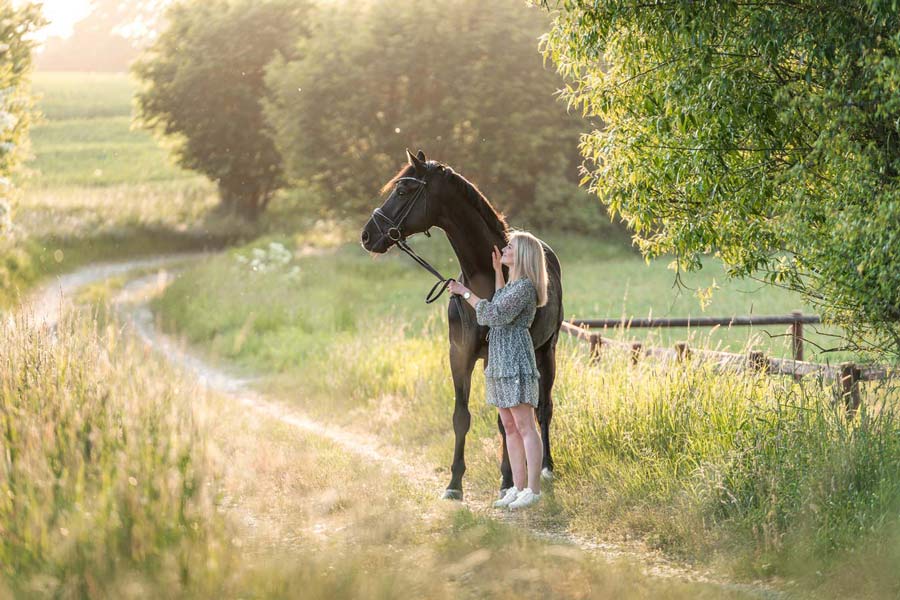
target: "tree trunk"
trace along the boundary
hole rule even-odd
[[[225,213],[239,216],[251,222],[256,222],[262,211],[258,186],[239,183],[232,183],[220,179],[218,186],[221,210]]]

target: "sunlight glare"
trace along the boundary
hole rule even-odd
[[[43,12],[49,23],[36,37],[41,40],[56,36],[65,38],[72,34],[74,24],[86,17],[91,11],[91,0],[42,0]]]

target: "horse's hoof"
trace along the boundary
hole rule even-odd
[[[541,479],[547,481],[551,481],[554,479],[554,475],[552,471],[548,468],[543,468],[541,472]]]
[[[442,496],[442,499],[449,500],[456,500],[460,501],[463,499],[463,495],[462,490],[446,489]]]

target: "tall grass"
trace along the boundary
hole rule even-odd
[[[866,389],[865,408],[850,422],[827,386],[748,374],[720,375],[697,364],[686,369],[661,369],[648,361],[634,368],[627,354],[608,353],[598,368],[590,367],[582,344],[563,336],[558,349],[553,442],[558,476],[544,516],[583,533],[619,538],[637,536],[681,558],[723,563],[746,576],[778,575],[816,578],[816,570],[829,574],[826,585],[840,585],[832,576],[865,554],[870,565],[882,564],[885,556],[894,556],[900,498],[900,421],[896,412],[897,390],[888,386]],[[451,459],[453,390],[447,357],[445,310],[420,305],[421,274],[398,258],[382,257],[375,266],[354,247],[339,245],[331,252],[256,272],[236,258],[264,250],[272,240],[263,240],[185,272],[155,305],[165,321],[209,351],[271,374],[270,387],[320,417],[371,431],[421,457],[446,476]],[[496,414],[484,404],[483,374],[475,368],[470,402],[473,418],[467,449],[467,492],[486,500],[498,487]],[[884,591],[900,585],[895,572],[871,570],[871,584]],[[304,241],[279,238],[288,248],[302,246]],[[287,276],[293,265],[300,269],[296,279]],[[428,254],[442,261],[439,247]],[[589,268],[578,261],[569,271]]]
[[[816,579],[816,575],[863,553],[880,559],[900,557],[895,547],[900,516],[900,420],[895,410],[899,395],[895,389],[870,390],[859,416],[851,422],[828,388],[747,374],[723,376],[699,365],[666,369],[649,364],[632,368],[629,355],[608,355],[598,367],[589,366],[585,349],[566,339],[559,347],[552,439],[557,476],[547,517],[580,533],[615,539],[638,537],[667,552],[688,560],[724,563],[727,568],[748,577],[775,575]],[[323,353],[309,357],[295,373],[274,379],[273,388],[323,418],[366,428],[438,466],[445,474],[451,460],[453,395],[441,322],[409,338],[395,324],[386,323],[363,336],[335,338]],[[473,420],[467,444],[467,489],[482,498],[499,485],[496,413],[484,404],[483,375],[476,368],[470,399]],[[896,572],[866,569],[869,584],[884,590],[900,590]]]
[[[0,596],[54,598],[456,598],[460,597],[543,598],[549,595],[660,598],[738,598],[741,594],[697,584],[648,580],[628,564],[613,567],[571,547],[532,539],[512,527],[440,504],[412,483],[319,438],[300,435],[290,426],[250,412],[238,402],[203,391],[138,344],[115,318],[102,325],[80,313],[65,315],[55,332],[19,316],[0,325]]]
[[[222,551],[208,451],[203,422],[203,396],[182,380],[164,375],[165,370],[130,341],[119,337],[112,326],[105,332],[97,331],[90,321],[66,317],[54,332],[20,317],[0,324],[0,420],[2,456],[0,463],[0,557],[3,578],[15,595],[39,592],[54,597],[96,596],[99,589],[151,588],[167,595],[204,585],[206,565]],[[186,397],[196,398],[196,405],[185,401]]]

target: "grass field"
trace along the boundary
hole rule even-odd
[[[797,577],[820,591],[852,588],[843,571],[850,564],[871,566],[871,590],[897,590],[900,583],[884,565],[893,559],[900,502],[900,422],[895,414],[895,389],[866,388],[866,409],[861,419],[849,424],[827,390],[809,380],[800,386],[787,379],[716,375],[704,370],[659,371],[649,361],[638,370],[628,367],[628,356],[609,354],[597,370],[588,366],[583,345],[564,337],[559,347],[554,440],[559,478],[542,516],[579,532],[616,538],[637,536],[680,558],[715,563],[739,575]],[[303,236],[262,239],[192,268],[175,281],[154,306],[165,324],[216,357],[224,358],[250,372],[267,374],[266,388],[324,419],[378,433],[393,445],[412,450],[448,478],[452,447],[453,390],[447,356],[445,304],[425,305],[421,298],[431,283],[427,275],[398,252],[372,260],[352,239],[356,232],[351,225],[330,227],[323,223]],[[664,264],[647,266],[628,251],[569,236],[545,237],[562,259],[567,316],[593,314],[607,306],[617,314],[636,314],[662,303],[677,314],[697,314],[696,299],[674,296]],[[483,374],[476,367],[470,401],[473,421],[468,443],[466,487],[482,496],[498,484],[495,412],[484,404]],[[789,295],[723,286],[717,301],[723,312],[781,312],[798,306]],[[437,237],[415,241],[416,247],[445,273],[455,272],[448,244]],[[720,331],[700,345],[746,345],[747,331]],[[783,340],[762,339],[768,352],[776,353]],[[283,247],[299,256],[288,260]]]
[[[19,178],[20,196],[14,215],[15,230],[13,240],[0,242],[0,306],[9,306],[39,280],[93,261],[108,261],[155,253],[216,248],[255,231],[233,220],[218,218],[212,212],[217,203],[214,186],[201,177],[175,167],[165,149],[147,132],[131,128],[133,82],[124,74],[62,73],[35,73],[33,86],[44,121],[31,129],[33,160],[27,164],[29,171]]]
[[[249,415],[238,401],[212,394],[155,355],[133,336],[122,321],[95,321],[88,310],[67,314],[54,332],[21,316],[0,323],[0,410],[4,416],[1,440],[6,458],[0,464],[0,597],[118,598],[460,598],[632,597],[637,598],[744,598],[748,595],[703,584],[647,579],[634,564],[611,565],[568,544],[534,539],[518,528],[439,501],[416,484],[346,450],[263,415]]]
[[[66,186],[94,186],[188,179],[198,179],[196,175],[175,166],[164,148],[146,131],[132,128],[132,98],[136,84],[125,74],[73,73],[53,73],[39,72],[34,75],[33,90],[39,97],[38,106],[44,116],[45,122],[34,127],[31,133],[34,158],[27,166],[34,172],[25,183],[32,188]]]
[[[0,464],[0,521],[5,582],[0,595],[120,596],[137,590],[147,595],[232,596],[391,597],[412,590],[425,597],[518,595],[508,581],[531,582],[537,596],[560,590],[555,574],[565,569],[573,596],[587,589],[618,596],[626,580],[579,556],[537,545],[519,531],[454,510],[425,523],[415,520],[427,502],[419,492],[315,440],[302,440],[272,423],[248,422],[239,407],[197,395],[191,385],[110,329],[81,319],[56,341],[23,325],[5,324],[3,346],[4,443],[14,459]],[[212,219],[213,186],[176,168],[150,135],[129,129],[131,85],[124,75],[38,74],[35,83],[48,121],[34,130],[35,175],[26,182],[16,219],[27,237],[0,262],[1,302],[45,276],[99,260],[201,247],[268,234],[186,271],[153,306],[164,325],[215,356],[263,377],[263,387],[322,419],[369,432],[420,457],[424,466],[450,478],[452,391],[447,356],[445,299],[431,306],[421,300],[434,280],[402,254],[371,258],[356,243],[361,224],[305,220],[303,197],[278,200],[257,228]],[[536,517],[551,525],[598,537],[638,537],[669,554],[722,568],[740,577],[791,576],[807,588],[834,597],[891,597],[900,593],[897,575],[900,498],[900,430],[894,389],[866,387],[864,411],[851,423],[816,382],[715,375],[702,369],[662,371],[649,362],[634,370],[623,355],[609,354],[596,369],[587,364],[583,345],[564,337],[559,348],[554,434],[558,479]],[[555,249],[562,263],[566,318],[772,314],[805,308],[796,296],[752,283],[727,282],[714,262],[684,280],[690,288],[719,287],[704,313],[691,291],[673,289],[674,274],[660,261],[648,265],[623,244],[559,233],[536,232]],[[497,485],[496,415],[484,405],[483,375],[475,368],[466,486],[475,496],[490,497]],[[665,346],[687,338],[694,346],[788,354],[784,328],[610,332]],[[445,238],[415,239],[412,244],[445,274],[457,275],[456,261]],[[846,356],[816,350],[834,344],[827,331],[808,331],[810,359],[837,362]],[[699,590],[641,584],[643,597],[697,597]],[[220,516],[226,505],[268,526],[242,528]],[[314,535],[321,524],[345,532],[324,540]],[[513,562],[494,566],[502,552]]]
[[[373,259],[355,241],[357,223],[322,224],[296,236],[273,236],[260,239],[184,276],[185,285],[197,284],[191,305],[180,307],[191,314],[171,313],[193,340],[214,340],[215,347],[224,354],[254,363],[259,346],[283,357],[272,359],[274,364],[290,364],[296,348],[314,348],[321,332],[364,333],[368,327],[388,314],[405,323],[412,332],[429,320],[445,316],[444,302],[428,306],[421,300],[435,280],[399,250]],[[705,312],[691,291],[673,288],[674,275],[661,260],[648,265],[627,247],[579,236],[552,233],[542,236],[555,250],[562,264],[565,318],[670,316],[786,314],[805,307],[798,297],[785,291],[746,282],[721,282]],[[783,327],[716,329],[633,330],[609,335],[631,337],[670,347],[675,341],[690,340],[693,345],[741,351],[751,345],[774,356],[790,355],[790,342]],[[331,253],[305,257],[295,263],[298,273],[286,279],[278,269],[270,273],[250,273],[259,283],[247,286],[247,275],[235,256],[266,252],[272,242],[299,252],[333,227],[325,243]],[[413,246],[447,276],[458,275],[456,259],[442,234],[429,239],[420,236],[412,241]],[[711,286],[717,265],[711,262],[707,269],[683,278],[690,287]],[[808,355],[816,359],[816,345],[830,347],[834,341],[808,327]],[[264,296],[267,300],[267,312],[248,324],[248,309]],[[241,346],[235,355],[232,337],[242,330],[249,336],[251,346]],[[842,355],[819,354],[819,359],[835,361]],[[267,337],[286,340],[284,347]],[[221,289],[231,289],[236,293],[218,294]]]
[[[33,92],[39,96],[38,105],[45,118],[51,121],[60,121],[83,118],[98,119],[114,117],[127,117],[131,115],[131,106],[134,89],[134,84],[126,74],[120,73],[43,72],[39,71],[33,74],[32,81]]]
[[[217,245],[240,236],[246,239],[261,231],[290,231],[292,227],[302,228],[303,198],[291,203],[280,197],[258,227],[248,228],[236,223],[211,222],[208,217],[217,202],[212,185],[173,166],[165,150],[146,132],[130,128],[132,96],[136,87],[126,74],[35,73],[34,88],[41,98],[39,106],[48,121],[33,130],[36,175],[25,183],[25,193],[16,218],[29,237],[29,242],[6,267],[8,279],[21,287],[45,274],[73,268],[87,260],[131,256],[156,249],[177,251],[203,244]],[[604,242],[588,238],[549,234],[544,236],[556,248],[563,265],[566,317],[675,316],[785,313],[804,306],[795,296],[748,282],[725,282],[721,269],[712,263],[704,272],[683,278],[689,287],[721,286],[704,313],[691,289],[673,289],[674,275],[661,261],[648,267],[619,241]],[[633,332],[638,337],[666,345],[687,338],[698,344],[740,349],[758,338],[769,352],[784,356],[788,348],[784,335],[784,328],[719,330],[710,337],[708,330]],[[399,311],[420,322],[425,314],[415,299],[419,288],[428,282],[407,263],[394,290],[385,282],[378,282],[391,311],[395,299]],[[455,266],[445,241],[430,242],[425,239],[414,242],[452,273]],[[831,348],[833,341],[808,329],[812,351],[815,344]],[[351,242],[340,254],[352,257],[357,251]],[[345,227],[352,238],[360,223]]]

